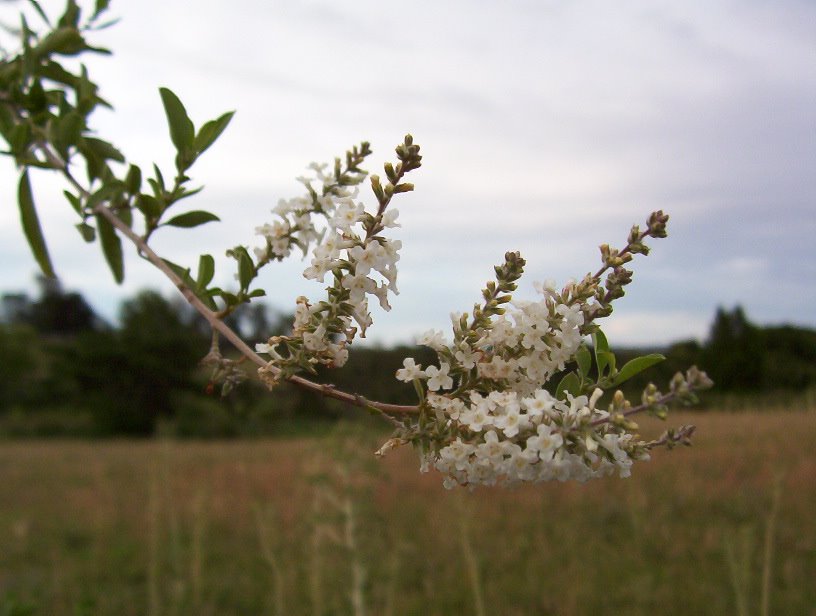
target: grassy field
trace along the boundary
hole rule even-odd
[[[239,442],[0,442],[0,614],[155,614],[500,614],[748,614],[816,615],[816,413],[674,414],[672,423],[696,423],[699,431],[693,448],[657,453],[651,462],[635,466],[633,478],[595,481],[584,485],[555,483],[514,490],[444,491],[439,476],[419,474],[413,451],[397,451],[383,461],[373,460],[378,435],[343,429],[333,436],[298,440]]]

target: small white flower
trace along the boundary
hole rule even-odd
[[[324,350],[329,346],[325,337],[326,331],[323,325],[321,325],[313,332],[303,332],[303,342],[306,349],[313,351],[320,351]]]
[[[460,423],[475,432],[479,432],[487,425],[492,425],[493,419],[490,415],[486,404],[481,404],[460,412],[459,419]]]
[[[371,279],[364,275],[353,274],[346,274],[341,281],[342,286],[350,291],[350,302],[355,303],[363,301],[366,293],[373,293],[376,287],[376,283]]]
[[[403,359],[403,368],[396,371],[396,378],[401,381],[410,382],[416,379],[425,377],[425,372],[422,371],[421,364],[416,364],[414,359],[410,357]]]
[[[382,225],[386,228],[400,227],[401,226],[396,220],[400,212],[395,208],[391,208],[385,212],[381,219]]]
[[[432,329],[422,334],[418,340],[418,344],[429,347],[438,351],[445,347],[446,343],[445,342],[443,332]]]
[[[441,389],[451,389],[453,386],[453,380],[448,374],[450,365],[442,361],[439,368],[432,365],[425,369],[425,374],[428,378],[428,382],[427,385],[429,390],[434,391]]]
[[[503,415],[499,415],[494,421],[494,425],[502,430],[505,435],[509,438],[513,438],[518,434],[520,429],[526,428],[529,424],[528,416],[520,413],[520,408],[516,405],[506,407]]]
[[[350,231],[351,227],[359,221],[364,213],[364,209],[362,204],[356,204],[350,199],[340,202],[331,220],[332,227],[344,231]]]
[[[455,359],[459,362],[461,366],[467,370],[471,369],[476,365],[476,361],[478,357],[466,343],[461,343],[454,355]]]
[[[493,430],[488,430],[484,436],[484,442],[476,447],[475,453],[476,459],[488,460],[494,464],[502,462],[504,454],[504,449],[501,442],[498,437],[497,433]]]
[[[550,413],[556,403],[556,399],[546,390],[542,389],[537,389],[532,397],[525,398],[521,401],[525,408],[531,416],[538,416]]]
[[[528,438],[526,442],[528,450],[539,452],[539,456],[542,460],[546,460],[552,457],[552,453],[563,445],[563,439],[560,433],[554,433],[550,425],[542,423],[537,427],[537,434]]]

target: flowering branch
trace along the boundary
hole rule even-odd
[[[281,374],[281,369],[269,364],[247,345],[240,336],[225,323],[222,315],[218,315],[204,304],[195,293],[157,253],[149,246],[147,242],[127,225],[108,207],[103,202],[93,206],[93,212],[105,218],[115,228],[133,243],[140,255],[147,260],[171,281],[187,301],[209,324],[213,329],[226,339],[244,356],[275,378]],[[373,409],[388,414],[415,413],[419,410],[417,406],[400,405],[368,400],[362,396],[341,391],[330,385],[316,383],[295,375],[290,375],[285,379],[297,386],[340,401],[353,406]],[[39,150],[50,164],[61,172],[85,200],[92,195],[74,178],[65,162],[45,143],[38,143]]]
[[[121,237],[170,280],[213,329],[212,345],[203,363],[212,367],[225,393],[245,376],[238,361],[222,357],[218,341],[223,337],[258,368],[259,378],[271,388],[285,381],[327,397],[377,412],[396,429],[378,453],[409,443],[419,449],[423,469],[434,467],[445,476],[445,486],[595,478],[614,473],[628,477],[633,461],[646,459],[654,447],[688,444],[694,426],[670,430],[657,440],[642,441],[630,416],[643,412],[665,420],[668,404],[696,402],[696,392],[712,385],[707,376],[694,367],[673,378],[665,395],[650,383],[635,406],[617,389],[605,410],[599,405],[603,395],[664,358],[656,354],[639,357],[619,367],[597,320],[611,315],[614,301],[623,296],[634,273],[625,267],[637,254],[648,255],[647,238],[665,238],[668,216],[659,210],[649,216],[644,230],[634,225],[622,250],[601,244],[601,268],[557,290],[553,283],[535,285],[541,297],[536,302],[513,299],[526,263],[518,252],[507,252],[471,313],[452,314],[452,339],[433,329],[418,340],[436,352],[437,362],[424,368],[409,356],[395,377],[415,387],[418,405],[398,405],[375,401],[303,378],[302,372],[314,374],[319,366],[339,367],[345,364],[352,342],[373,324],[368,301],[375,297],[383,310],[390,310],[390,297],[397,294],[397,269],[402,243],[387,236],[398,225],[393,196],[415,189],[404,177],[421,166],[420,148],[409,134],[396,149],[397,162],[384,164],[384,178],[369,176],[377,207],[369,212],[360,198],[360,186],[368,175],[361,166],[372,151],[365,141],[328,165],[311,164],[309,177],[299,178],[307,194],[277,203],[273,221],[255,228],[264,244],[251,250],[242,244],[226,251],[237,267],[238,290],[225,290],[211,284],[216,267],[212,255],[201,254],[196,272],[161,257],[148,244],[154,232],[163,227],[190,228],[218,220],[214,214],[196,209],[169,217],[169,209],[202,189],[189,187],[189,169],[227,127],[234,112],[228,112],[196,128],[179,98],[167,87],[159,90],[176,156],[173,179],[169,184],[156,164],[144,185],[142,171],[111,144],[92,135],[87,120],[96,106],[106,105],[84,67],[76,74],[65,69],[56,58],[103,51],[90,46],[83,37],[108,4],[102,2],[84,24],[75,0],[69,0],[56,28],[41,37],[22,20],[22,52],[0,59],[0,131],[21,171],[18,196],[22,225],[35,258],[46,275],[54,275],[30,187],[29,168],[44,168],[60,173],[72,188],[64,194],[81,221],[75,226],[86,242],[98,241],[117,283],[125,278]],[[296,247],[309,261],[303,277],[325,284],[323,299],[297,298],[292,331],[251,348],[223,320],[238,307],[266,294],[257,284],[260,269],[288,257]],[[89,178],[86,186],[71,171],[75,158],[81,158]],[[113,164],[127,165],[127,172],[117,174]],[[143,233],[136,232],[133,218],[140,218]],[[592,336],[591,351],[584,339]]]

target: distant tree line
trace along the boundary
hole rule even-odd
[[[705,370],[715,383],[714,392],[752,394],[782,390],[803,391],[816,386],[816,330],[788,325],[760,327],[750,322],[739,305],[730,310],[718,307],[706,341],[702,343],[693,340],[677,342],[662,350],[667,359],[632,381],[631,387],[643,387],[649,379],[657,384],[664,383],[675,372],[694,363]],[[628,353],[624,350],[620,355],[625,359]]]
[[[247,365],[247,380],[222,399],[218,383],[210,383],[210,371],[199,363],[211,346],[209,325],[180,298],[171,302],[154,291],[143,291],[121,303],[116,326],[99,317],[79,293],[65,292],[57,281],[42,278],[39,297],[33,300],[23,294],[6,294],[0,300],[0,435],[153,435],[158,429],[179,436],[234,436],[288,432],[350,415],[359,417],[362,413],[284,383],[272,394],[251,375],[255,367]],[[343,370],[319,375],[322,380],[375,399],[412,403],[413,388],[392,378],[407,353],[406,349],[360,349]],[[290,321],[258,302],[243,307],[228,317],[228,323],[251,344],[289,330]],[[229,352],[229,344],[222,344],[222,352]]]
[[[285,384],[272,395],[248,373],[248,380],[223,399],[200,362],[210,346],[209,326],[181,300],[171,302],[155,292],[143,291],[122,303],[116,326],[99,317],[79,293],[65,292],[57,281],[42,278],[40,296],[34,300],[22,294],[3,295],[0,328],[0,435],[135,435],[150,436],[158,431],[178,436],[218,437],[281,433],[329,422],[341,416],[361,417],[362,413]],[[665,384],[673,373],[695,363],[707,371],[716,383],[716,391],[747,393],[780,390],[802,390],[816,386],[816,330],[789,326],[759,327],[749,321],[740,307],[718,310],[706,342],[679,341],[663,351],[667,358],[630,385],[633,391],[650,381]],[[374,399],[402,403],[415,403],[413,389],[393,377],[407,354],[427,365],[434,357],[426,348],[359,348],[355,349],[345,369],[318,374],[318,379]],[[270,334],[287,332],[289,320],[258,303],[232,314],[230,324],[252,343],[265,340]],[[640,351],[618,352],[620,363]]]

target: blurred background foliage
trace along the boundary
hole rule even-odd
[[[209,326],[180,298],[171,301],[152,291],[143,291],[122,303],[115,326],[98,316],[81,294],[65,291],[57,280],[41,278],[39,297],[33,299],[23,294],[3,295],[0,333],[0,436],[131,436],[230,437],[308,432],[329,427],[338,417],[366,418],[366,414],[284,384],[272,395],[249,374],[254,370],[247,364],[248,380],[224,399],[209,384],[209,372],[199,364],[210,345]],[[702,409],[744,407],[748,399],[764,398],[766,408],[789,406],[790,401],[804,394],[811,398],[816,387],[816,331],[792,326],[761,327],[751,323],[741,307],[717,310],[706,341],[681,341],[663,349],[618,349],[619,363],[650,350],[665,353],[666,360],[628,383],[628,395],[635,396],[650,380],[663,387],[675,372],[695,364],[706,370],[716,383],[715,390],[706,394]],[[427,348],[354,348],[349,363],[341,370],[320,372],[317,379],[376,400],[410,404],[415,402],[413,388],[394,379],[394,373],[407,355],[426,365],[435,357]],[[257,301],[230,315],[230,325],[252,344],[289,329],[289,319]]]

